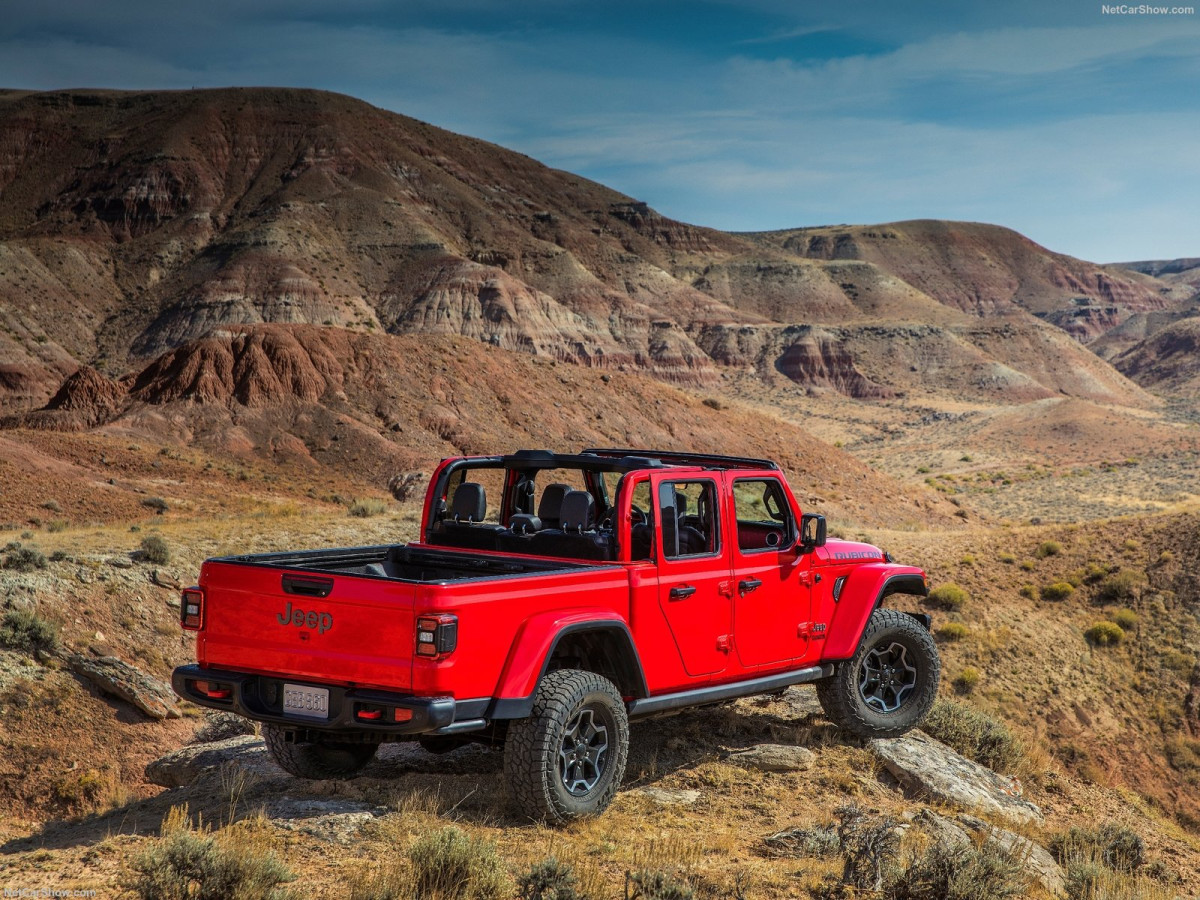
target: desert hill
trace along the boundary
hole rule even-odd
[[[12,412],[43,406],[75,370],[85,364],[110,377],[122,377],[160,355],[223,326],[266,322],[329,325],[402,334],[446,334],[594,368],[639,371],[682,385],[711,386],[730,367],[781,374],[796,383],[863,399],[918,393],[1014,403],[1059,394],[1140,406],[1150,402],[1129,381],[1036,317],[1041,316],[1079,338],[1092,337],[1135,313],[1161,308],[1172,288],[1138,273],[1101,267],[1052,253],[1003,228],[926,222],[737,236],[669,220],[635,199],[505,150],[337,95],[303,90],[231,89],[213,91],[0,93],[0,409]],[[909,324],[936,328],[934,360],[911,359]],[[1043,365],[1047,343],[1057,364]]]
[[[675,448],[778,458],[804,499],[844,525],[950,524],[961,521],[954,506],[914,489],[906,489],[846,453],[775,417],[707,397],[707,401],[645,376],[605,373],[504,350],[459,337],[418,337],[368,334],[332,327],[276,324],[226,327],[161,355],[137,372],[115,381],[87,367],[70,377],[45,408],[5,419],[9,441],[35,442],[38,453],[61,454],[40,432],[86,432],[97,439],[131,437],[170,447],[182,442],[211,459],[289,473],[300,483],[351,479],[360,491],[379,491],[396,472],[428,471],[442,457],[532,446],[574,451],[585,445]],[[0,494],[0,521],[37,515],[37,504],[53,496],[71,521],[98,516],[89,502],[99,490],[117,515],[130,512],[114,499],[124,494],[121,485],[107,485],[105,466],[40,469],[18,454],[0,469],[20,473],[21,488]],[[66,490],[63,481],[79,484],[78,490]]]

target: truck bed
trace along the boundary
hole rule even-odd
[[[438,584],[555,572],[594,567],[594,564],[562,559],[543,559],[466,551],[459,552],[401,544],[325,550],[285,552],[225,557],[216,562],[351,575],[413,583]]]

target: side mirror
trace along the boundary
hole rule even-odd
[[[797,545],[797,550],[800,554],[812,552],[816,548],[826,545],[827,529],[825,517],[817,514],[803,514],[801,520],[800,539]]]

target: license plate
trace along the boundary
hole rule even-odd
[[[327,719],[329,715],[329,693],[328,689],[291,684],[284,684],[283,713],[295,716],[318,719]]]

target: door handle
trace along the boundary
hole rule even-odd
[[[738,582],[739,593],[743,596],[748,593],[753,591],[760,587],[762,583],[760,579],[746,579]]]
[[[677,600],[689,597],[695,593],[697,589],[693,586],[684,584],[670,589],[669,596],[671,600]]]

